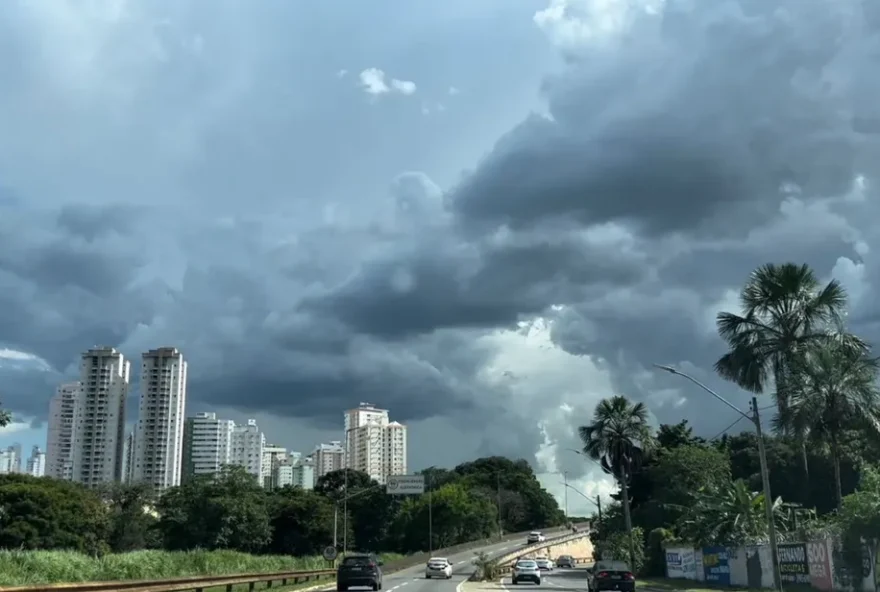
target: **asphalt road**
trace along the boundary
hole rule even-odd
[[[509,575],[502,580],[502,587],[510,592],[513,592],[522,588],[530,588],[534,589],[541,588],[547,589],[551,592],[561,591],[576,592],[585,592],[586,588],[586,565],[573,569],[561,569],[557,568],[550,572],[545,572],[540,586],[529,583],[523,583],[513,586]]]
[[[425,569],[424,564],[390,574],[385,574],[383,584],[383,592],[460,592],[460,587],[474,571],[473,559],[478,551],[486,552],[490,557],[503,555],[527,544],[524,538],[520,541],[509,541],[469,551],[447,556],[453,567],[453,576],[450,580],[440,579],[425,579],[424,573]],[[368,590],[368,588],[350,588],[355,591]]]

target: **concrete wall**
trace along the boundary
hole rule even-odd
[[[499,565],[503,566],[513,564],[519,557],[530,557],[545,556],[552,558],[567,554],[577,558],[592,558],[593,548],[587,531],[583,531],[576,534],[571,534],[555,539],[548,540],[543,543],[533,544],[498,558]]]
[[[699,549],[687,547],[670,547],[666,549],[667,577],[674,579],[683,579],[708,582],[718,586],[746,587],[753,589],[773,587],[773,574],[770,548],[766,544],[738,547],[706,547]],[[780,564],[784,585],[805,585],[824,592],[851,590],[855,588],[848,580],[843,564],[835,565],[834,555],[835,541],[825,539],[798,543],[779,544]],[[875,575],[877,562],[876,551],[870,551],[866,545],[862,571],[855,576],[862,581],[859,589],[867,592],[880,592],[880,583]]]

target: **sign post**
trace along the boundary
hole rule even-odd
[[[327,561],[330,568],[335,567],[335,562],[338,556],[338,551],[335,545],[325,547],[323,551],[323,558]]]
[[[425,479],[423,475],[388,475],[386,481],[386,493],[390,495],[421,495],[425,493]]]

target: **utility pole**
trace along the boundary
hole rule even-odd
[[[429,511],[429,554],[433,554],[433,521],[432,496],[431,477],[431,473],[429,470],[427,476]]]
[[[774,578],[774,589],[783,591],[777,544],[777,536],[772,506],[773,502],[770,485],[765,444],[756,396],[751,398],[751,414],[747,414],[704,384],[693,377],[671,366],[654,364],[655,367],[688,380],[754,424],[756,429],[758,449],[762,478],[763,492],[765,499],[765,508]]]
[[[568,488],[569,488],[567,476],[567,471],[563,472],[565,484],[564,503],[564,507],[565,505],[564,511],[566,522],[568,522]]]
[[[752,397],[751,404],[753,414],[751,418],[755,426],[757,435],[763,490],[765,501],[765,510],[768,523],[768,530],[774,578],[774,587],[778,590],[783,590],[778,554],[777,536],[773,512],[771,492],[765,445],[759,411],[756,397]]]
[[[502,508],[501,501],[502,503],[501,492],[500,473],[496,472],[497,494],[498,518],[499,540],[503,539],[502,520]]]
[[[596,497],[596,503],[598,510],[598,519],[601,525],[602,519],[602,511],[601,498],[598,494]]]

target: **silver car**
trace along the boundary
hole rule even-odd
[[[537,563],[533,560],[519,560],[515,565],[512,574],[512,584],[516,585],[525,582],[531,582],[540,585],[542,577]]]
[[[429,560],[426,566],[425,576],[426,580],[435,577],[449,579],[452,577],[452,567],[447,558],[437,557],[429,559]]]

